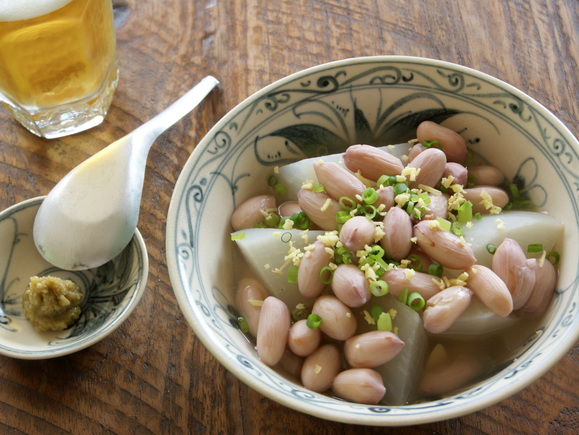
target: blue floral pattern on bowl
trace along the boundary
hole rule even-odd
[[[573,248],[579,239],[579,145],[570,132],[544,107],[516,89],[496,79],[465,67],[427,59],[388,56],[344,60],[316,67],[295,74],[266,87],[230,111],[200,142],[181,173],[172,199],[167,226],[167,251],[169,270],[179,304],[196,334],[225,367],[257,391],[287,406],[322,418],[360,424],[383,425],[418,424],[462,415],[493,404],[515,393],[546,372],[579,339],[579,279],[579,253]],[[497,369],[493,376],[459,394],[439,400],[397,407],[358,405],[312,392],[260,362],[253,348],[235,326],[235,311],[231,303],[234,284],[235,251],[230,240],[229,216],[238,203],[262,191],[272,167],[303,158],[343,151],[351,143],[384,145],[412,140],[417,124],[426,119],[441,122],[459,132],[467,141],[471,150],[503,171],[508,178],[520,184],[535,203],[566,223],[566,242],[557,247],[562,255],[561,272],[555,299],[540,331],[528,339],[508,363]]]

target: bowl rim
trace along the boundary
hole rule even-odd
[[[125,308],[122,313],[111,321],[102,326],[87,338],[73,344],[49,350],[40,351],[30,350],[25,352],[15,351],[4,347],[0,347],[0,355],[2,355],[23,360],[34,360],[49,359],[71,354],[87,348],[100,341],[118,329],[136,308],[145,291],[149,273],[148,256],[145,242],[140,232],[136,229],[135,234],[131,242],[135,244],[138,255],[138,263],[142,264],[141,273],[139,273],[139,280],[137,284],[137,288],[133,293]],[[5,209],[0,212],[0,216],[12,215],[22,210],[32,207],[39,206],[46,196],[37,196],[39,197],[30,198],[14,204]]]
[[[212,340],[211,333],[207,331],[190,306],[179,268],[179,262],[176,250],[175,227],[179,205],[177,195],[186,185],[185,177],[199,154],[203,152],[207,142],[246,106],[274,90],[301,77],[310,75],[326,69],[344,66],[359,62],[388,62],[423,63],[473,75],[494,85],[503,88],[531,106],[541,111],[570,142],[574,143],[579,151],[579,142],[567,126],[562,123],[557,116],[542,104],[522,91],[504,81],[479,70],[451,62],[431,58],[399,55],[384,55],[347,58],[317,65],[290,74],[262,88],[244,99],[224,115],[205,135],[199,142],[187,160],[175,185],[168,210],[166,232],[166,252],[169,275],[178,304],[185,318],[196,335],[211,354],[228,370],[248,386],[266,397],[292,409],[316,417],[344,423],[381,426],[404,426],[435,422],[469,414],[496,404],[521,391],[540,378],[565,356],[569,350],[579,339],[579,328],[570,328],[564,339],[549,353],[548,362],[540,367],[534,366],[530,376],[520,377],[500,390],[491,395],[482,396],[473,401],[462,403],[460,408],[440,409],[435,413],[420,415],[412,414],[410,419],[405,416],[382,414],[375,417],[345,412],[332,411],[319,407],[314,410],[296,399],[273,390],[261,383],[255,383],[252,375],[241,369],[231,356],[223,354],[223,350]],[[257,360],[262,370],[274,370]],[[407,409],[418,408],[420,404],[404,405]],[[573,320],[578,324],[578,316]]]

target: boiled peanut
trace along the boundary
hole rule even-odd
[[[250,198],[245,201],[236,208],[232,214],[230,222],[232,227],[236,231],[243,229],[251,228],[263,221],[264,218],[263,211],[276,208],[276,198],[272,195],[259,195]]]
[[[314,223],[320,228],[327,231],[338,230],[338,224],[336,221],[336,213],[342,209],[339,204],[335,199],[331,198],[323,192],[316,192],[309,190],[302,189],[297,193],[299,206],[308,217]]]
[[[429,332],[434,334],[441,333],[447,330],[454,322],[466,309],[469,305],[471,300],[472,291],[462,286],[452,286],[441,291],[427,300],[426,307],[422,317],[425,329]]]
[[[427,149],[425,146],[420,143],[416,143],[411,149],[408,154],[408,162],[412,162],[421,152]]]
[[[461,163],[465,162],[467,155],[467,148],[465,140],[456,132],[446,127],[431,121],[423,121],[417,128],[417,138],[420,143],[424,143],[426,141],[438,141],[442,150],[446,155],[448,161]]]
[[[349,365],[356,368],[372,368],[377,367],[390,361],[400,353],[405,344],[397,335],[391,332],[375,330],[354,336],[344,342],[344,355]]]
[[[440,291],[440,287],[435,282],[435,277],[427,273],[414,271],[409,269],[399,268],[395,268],[383,274],[382,278],[389,286],[390,294],[397,298],[406,287],[409,293],[416,292],[418,293],[426,300],[430,298]]]
[[[454,162],[447,162],[442,176],[445,178],[453,177],[453,181],[452,184],[457,184],[463,186],[467,186],[468,176],[468,172],[466,167],[461,164]]]
[[[478,186],[464,189],[463,194],[464,198],[471,202],[473,206],[471,211],[474,213],[488,214],[493,212],[494,207],[504,207],[509,201],[508,194],[502,189],[492,186]]]
[[[284,217],[293,216],[291,215],[296,214],[302,212],[301,208],[300,207],[299,202],[295,201],[286,201],[278,206],[278,212],[279,216]]]
[[[353,172],[360,171],[361,175],[366,178],[373,181],[377,181],[381,176],[385,175],[389,176],[400,175],[404,166],[399,158],[381,149],[368,145],[353,145],[348,148],[343,156],[345,166]]]
[[[540,265],[537,259],[532,258],[526,261],[531,271],[535,276],[535,283],[533,289],[529,298],[520,310],[521,312],[530,317],[538,317],[544,313],[549,304],[555,290],[557,279],[557,271],[551,262],[545,261]]]
[[[419,384],[419,390],[428,395],[438,396],[452,391],[474,380],[483,374],[486,368],[484,363],[479,360],[476,356],[470,355],[458,355],[450,364],[446,364],[425,373]]]
[[[374,235],[376,227],[372,221],[364,216],[354,216],[344,223],[340,231],[339,238],[343,245],[350,251],[354,253],[359,250],[363,249],[367,245],[371,245],[374,241]]]
[[[278,364],[278,368],[279,366],[289,374],[299,380],[301,377],[301,372],[304,362],[304,358],[294,354],[292,351],[286,348],[282,357]]]
[[[287,341],[291,320],[289,309],[283,301],[272,296],[268,296],[264,301],[261,310],[256,339],[258,357],[269,366],[275,366],[281,359],[286,348]]]
[[[352,402],[366,404],[376,404],[384,397],[386,390],[382,378],[379,373],[371,369],[359,368],[355,368],[340,372],[333,381],[332,390],[337,396]]]
[[[312,313],[320,316],[322,321],[319,327],[321,331],[329,337],[334,339],[343,341],[353,336],[356,330],[357,322],[352,310],[342,302],[335,296],[329,295],[321,295],[315,302],[312,308]]]
[[[338,346],[334,344],[326,344],[321,346],[313,353],[306,358],[303,364],[301,374],[301,380],[304,387],[316,392],[323,392],[329,389],[340,370],[341,362],[341,355]]]
[[[315,351],[319,347],[321,340],[321,331],[317,328],[311,328],[307,326],[307,320],[303,319],[296,322],[290,327],[288,339],[288,346],[291,351],[298,356],[304,357],[309,355]]]
[[[378,198],[374,206],[379,207],[380,205],[384,205],[383,211],[388,211],[392,207],[393,207],[395,203],[394,199],[395,195],[392,186],[379,186],[376,191],[378,195]]]
[[[448,195],[444,194],[439,195],[433,194],[428,195],[430,199],[430,203],[427,207],[428,210],[425,216],[425,219],[435,219],[438,217],[445,219],[447,219],[448,215]]]
[[[453,234],[429,223],[433,221],[423,220],[416,224],[413,231],[418,247],[434,260],[443,266],[450,269],[460,269],[464,270],[475,264],[476,259],[471,248],[467,245],[463,239],[458,237]]]
[[[242,278],[238,284],[236,292],[236,306],[241,316],[244,317],[248,324],[250,334],[255,337],[257,335],[259,320],[261,309],[261,305],[267,296],[267,292],[261,283],[257,280],[253,278]]]
[[[438,185],[441,179],[447,162],[445,154],[441,150],[434,148],[428,148],[415,157],[407,166],[407,167],[420,169],[416,177],[415,181],[409,180],[408,184],[412,188],[416,188],[420,185],[434,187]]]
[[[334,271],[331,284],[332,291],[346,306],[354,308],[364,305],[370,299],[369,283],[365,276],[364,272],[360,270],[357,266],[350,264],[341,264]]]
[[[327,194],[331,197],[338,201],[343,195],[355,201],[356,195],[362,195],[366,188],[365,184],[351,172],[340,164],[333,162],[327,162],[319,161],[314,164],[314,169],[319,182],[323,185]]]
[[[512,297],[505,283],[490,269],[481,265],[475,265],[467,271],[469,275],[466,287],[470,289],[484,304],[488,308],[494,313],[501,317],[506,317],[513,311],[513,304]]]
[[[535,274],[533,274],[527,264],[525,253],[520,246],[515,240],[506,237],[496,250],[493,256],[491,268],[505,283],[511,294],[513,299],[513,310],[517,310],[525,304],[529,298],[533,289],[535,281]]]
[[[329,265],[331,260],[331,254],[326,251],[326,247],[322,241],[316,240],[313,244],[313,249],[304,254],[298,267],[298,275],[297,280],[299,292],[306,298],[314,298],[318,296],[322,293],[326,286],[320,275],[322,268]]]
[[[477,185],[498,186],[502,184],[504,180],[504,176],[502,172],[497,168],[493,166],[487,165],[475,165],[468,167],[468,176],[471,181],[475,186]]]
[[[387,257],[395,260],[399,260],[407,256],[412,246],[412,220],[406,211],[399,207],[392,207],[386,214],[383,220],[384,231],[384,235],[380,241],[380,243]]]

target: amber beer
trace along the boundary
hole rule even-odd
[[[114,26],[111,0],[0,0],[0,99],[8,110],[25,126],[36,134],[46,137],[57,137],[83,130],[101,122],[109,107],[118,79]]]

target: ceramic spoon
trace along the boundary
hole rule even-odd
[[[34,224],[33,235],[37,249],[48,262],[60,268],[70,270],[82,270],[100,266],[115,257],[128,245],[134,234],[137,225],[148,152],[158,136],[192,110],[220,83],[214,77],[208,76],[169,107],[133,132],[111,144],[75,168],[60,181],[46,197],[39,208]]]

